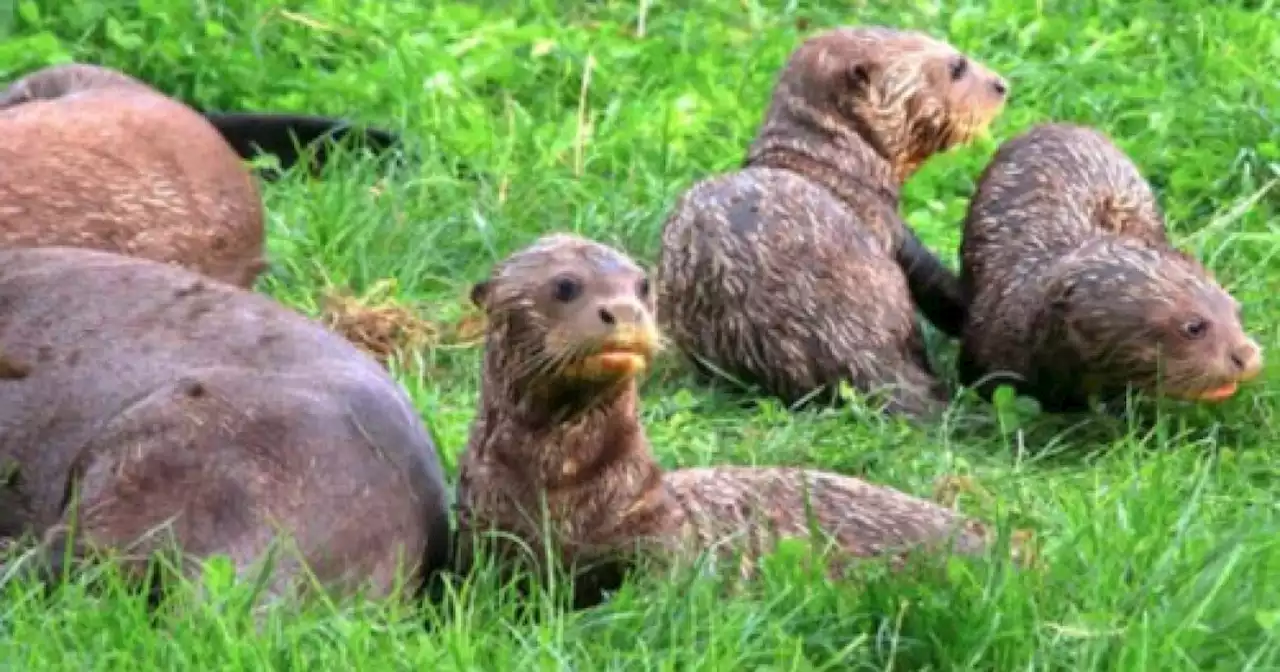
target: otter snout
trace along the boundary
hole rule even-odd
[[[596,329],[605,350],[619,349],[637,352],[649,357],[658,346],[659,338],[651,311],[640,301],[630,297],[619,297],[601,301],[595,308]]]
[[[1252,339],[1246,339],[1243,343],[1236,345],[1231,351],[1229,355],[1233,372],[1240,381],[1247,381],[1253,379],[1260,373],[1263,365],[1263,357],[1261,347]]]
[[[648,368],[649,363],[659,346],[659,338],[650,312],[643,303],[629,297],[619,297],[600,301],[582,316],[591,323],[587,328],[590,337],[585,335],[591,342],[589,353],[580,361],[575,370],[576,375],[584,379],[599,380],[614,380],[636,376]]]
[[[633,301],[620,300],[600,305],[597,313],[601,322],[609,327],[623,327],[642,328],[648,321],[648,311],[637,302]]]

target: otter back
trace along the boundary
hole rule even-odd
[[[0,464],[16,465],[21,498],[30,504],[26,530],[45,535],[77,514],[68,498],[79,497],[76,542],[91,548],[124,548],[165,522],[181,547],[194,555],[227,554],[242,572],[285,530],[323,584],[371,583],[376,594],[391,590],[398,566],[421,571],[447,551],[446,493],[436,448],[401,388],[372,360],[339,337],[269,299],[166,264],[80,248],[0,249],[0,347],[9,373],[0,380]],[[280,589],[295,571],[284,557],[273,586]]]
[[[177,264],[239,286],[250,286],[262,268],[264,226],[261,199],[252,174],[215,128],[192,109],[122,75],[52,98],[31,97],[44,91],[25,82],[46,76],[40,71],[14,85],[9,107],[0,108],[0,247],[63,246],[87,247]],[[66,71],[50,71],[47,76],[54,77]]]
[[[974,286],[998,281],[988,275],[1001,274],[1016,277],[1055,259],[1106,231],[1162,246],[1169,245],[1163,215],[1151,189],[1132,160],[1098,130],[1070,124],[1042,124],[1003,143],[982,172],[965,219],[961,249],[961,282],[970,295]]]

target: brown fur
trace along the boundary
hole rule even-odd
[[[1055,410],[1081,409],[1094,394],[1102,401],[1120,398],[1130,386],[1175,397],[1194,398],[1207,390],[1254,377],[1262,367],[1262,349],[1243,331],[1238,304],[1195,259],[1174,248],[1167,238],[1163,215],[1147,182],[1132,161],[1101,132],[1074,124],[1044,124],[1004,142],[982,174],[964,225],[962,283],[972,300],[958,364],[961,381],[969,386],[990,375],[978,388],[986,396],[998,383],[1009,383]],[[1198,321],[1204,324],[1203,334],[1187,328]]]
[[[958,335],[964,315],[957,277],[920,243],[898,213],[902,183],[933,155],[968,141],[1002,111],[1007,92],[1006,81],[951,46],[917,32],[875,27],[833,29],[808,40],[794,52],[778,80],[765,120],[742,170],[698,182],[679,199],[664,226],[659,267],[659,318],[681,351],[792,403],[819,389],[832,390],[837,381],[848,380],[862,392],[892,386],[887,410],[918,415],[939,411],[948,396],[930,368],[914,308],[947,334]]]
[[[31,503],[23,529],[45,537],[52,548],[64,543],[66,526],[75,523],[74,549],[124,553],[127,569],[140,573],[142,557],[174,540],[190,556],[226,554],[241,573],[263,554],[278,529],[288,532],[321,584],[340,589],[363,585],[376,595],[390,592],[399,561],[406,572],[421,572],[444,560],[448,536],[447,495],[435,447],[403,390],[373,360],[330,331],[266,298],[171,265],[81,248],[0,249],[0,351],[30,368],[23,378],[0,380],[0,464],[17,464],[19,494]],[[278,594],[299,573],[296,557],[287,547],[269,587]]]
[[[76,246],[96,249],[181,265],[228,283],[248,288],[265,268],[263,257],[264,221],[260,195],[251,172],[214,127],[197,112],[121,72],[94,65],[74,64],[45,68],[21,78],[0,93],[0,247]]]
[[[560,550],[562,561],[573,564],[618,562],[632,545],[664,550],[680,559],[716,547],[748,551],[744,574],[750,576],[753,557],[769,549],[777,538],[806,535],[805,492],[809,491],[817,525],[852,557],[901,552],[912,546],[938,544],[954,533],[961,552],[979,552],[987,544],[982,527],[927,501],[850,477],[792,468],[711,467],[664,472],[653,457],[637,414],[637,375],[647,364],[602,373],[598,355],[609,340],[625,346],[646,364],[659,347],[646,275],[627,255],[601,244],[568,235],[551,235],[506,259],[472,295],[488,314],[480,406],[460,467],[458,494],[461,550],[471,549],[470,534],[497,530],[530,545],[539,559],[548,547]],[[573,277],[581,290],[567,302],[556,299],[558,281]],[[549,515],[545,523],[552,537],[545,537],[539,510],[544,497]],[[515,547],[492,542],[509,554]]]

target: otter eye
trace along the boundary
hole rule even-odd
[[[650,292],[650,282],[648,278],[642,278],[639,282],[637,288],[637,292],[640,298],[644,299],[648,299]]]
[[[953,81],[958,81],[964,77],[968,71],[968,60],[964,57],[959,57],[950,63],[950,76]]]
[[[1185,337],[1189,339],[1194,340],[1201,338],[1209,331],[1209,325],[1208,321],[1202,318],[1195,318],[1188,321],[1182,325],[1182,332]]]
[[[581,285],[577,280],[570,278],[560,278],[555,281],[554,288],[554,295],[557,301],[565,303],[571,302],[578,297],[582,289]]]

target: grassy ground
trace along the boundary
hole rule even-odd
[[[319,182],[295,176],[266,188],[273,270],[259,288],[312,315],[328,286],[362,291],[391,278],[400,301],[419,302],[432,320],[458,320],[466,287],[497,259],[548,230],[574,230],[617,245],[651,263],[665,210],[691,180],[737,165],[760,119],[775,73],[802,35],[819,27],[855,21],[917,26],[943,36],[1009,76],[1012,102],[987,141],[936,159],[908,185],[902,210],[931,246],[953,259],[966,198],[997,141],[1039,120],[1062,119],[1100,126],[1137,160],[1159,192],[1175,238],[1201,256],[1245,304],[1247,322],[1264,346],[1276,346],[1277,191],[1261,191],[1280,174],[1280,89],[1262,64],[1280,59],[1280,7],[1273,2],[1110,1],[909,3],[597,2],[420,3],[407,0],[232,0],[222,3],[144,0],[107,12],[111,3],[18,0],[1,28],[0,77],[71,57],[121,67],[192,103],[223,109],[292,110],[348,116],[405,132],[419,148],[421,161],[379,177],[370,164],[346,160]],[[0,607],[0,667],[7,669],[221,668],[354,669],[688,669],[1275,669],[1280,666],[1280,522],[1272,449],[1279,387],[1262,379],[1236,400],[1213,410],[1169,407],[1143,421],[1039,419],[965,400],[939,427],[912,428],[850,410],[789,414],[770,402],[739,409],[671,367],[646,384],[644,413],[658,457],[668,466],[715,463],[800,464],[852,473],[928,496],[939,477],[967,476],[987,494],[960,497],[963,510],[1037,532],[1045,568],[1016,574],[981,562],[914,579],[870,576],[851,585],[827,585],[781,566],[757,595],[723,598],[710,581],[672,587],[640,579],[602,609],[572,614],[546,608],[534,620],[512,620],[512,601],[482,582],[426,614],[435,627],[424,631],[418,614],[372,605],[273,613],[256,629],[239,592],[210,575],[214,599],[174,613],[152,629],[138,600],[68,591],[42,605],[15,589]],[[473,416],[478,350],[460,346],[424,351],[424,375],[400,375],[439,439],[450,474]],[[934,338],[939,359],[949,362],[955,345]]]

